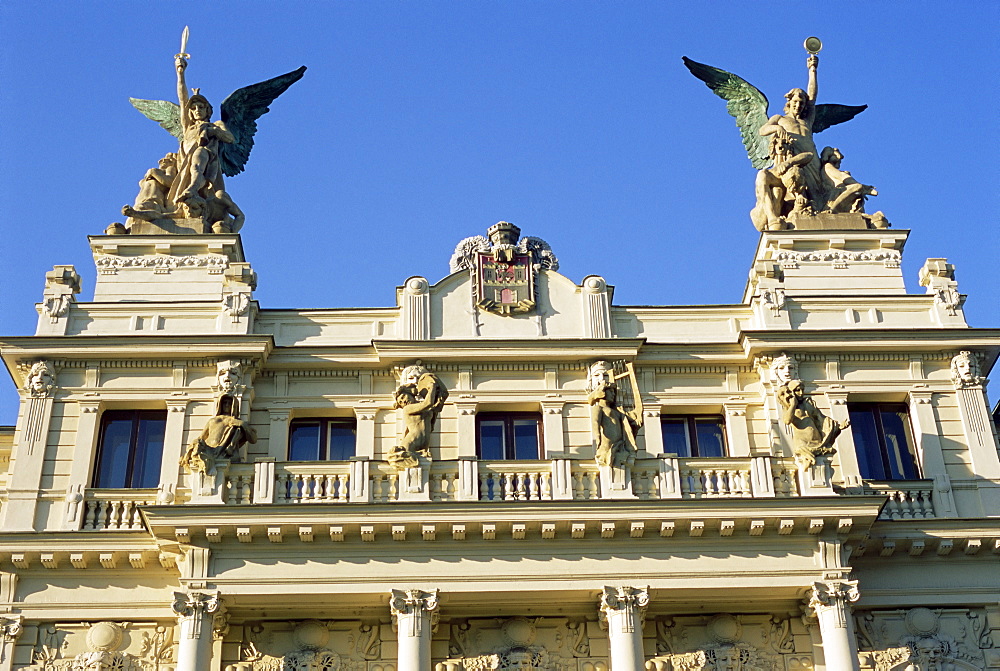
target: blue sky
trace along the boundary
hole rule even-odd
[[[842,148],[845,168],[880,191],[868,210],[883,210],[895,228],[912,229],[902,265],[910,291],[917,292],[916,272],[927,257],[946,257],[954,264],[971,326],[1000,327],[997,283],[1000,128],[997,119],[999,2],[753,3],[609,2],[117,2],[45,3],[5,0],[0,6],[0,209],[3,240],[1,334],[32,334],[45,273],[55,264],[74,264],[85,280],[81,301],[92,297],[95,273],[86,235],[100,233],[135,196],[138,179],[176,142],[128,105],[128,97],[174,99],[173,59],[183,25],[191,25],[189,81],[217,104],[234,89],[306,65],[310,70],[263,117],[246,173],[227,181],[227,189],[247,215],[242,242],[261,282],[255,296],[265,308],[393,305],[394,287],[413,274],[442,279],[454,244],[503,218],[550,243],[571,280],[598,273],[615,286],[617,304],[739,303],[758,236],[749,221],[754,174],[724,104],[681,66],[681,55],[737,72],[766,93],[776,114],[788,88],[806,85],[804,37],[821,36],[820,101],[870,105],[857,119],[824,132],[816,142]],[[0,424],[14,423],[17,396],[8,381],[0,397]]]

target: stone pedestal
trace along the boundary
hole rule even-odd
[[[600,598],[600,623],[608,630],[611,671],[641,671],[645,668],[642,637],[644,614],[649,601],[648,588],[639,588],[627,586],[614,587],[606,586]]]
[[[397,671],[431,671],[431,635],[437,621],[438,591],[428,592],[420,590],[399,590],[393,589],[391,593],[390,606],[397,634],[398,650],[398,658]]]
[[[632,486],[632,469],[628,466],[621,467],[617,466],[599,466],[601,496],[602,500],[628,500],[636,498]]]
[[[88,236],[97,269],[94,302],[222,301],[227,292],[225,272],[233,264],[246,263],[240,237],[234,234],[178,235],[128,235]]]
[[[431,466],[431,460],[424,457],[418,457],[420,464],[414,467],[403,469],[398,472],[398,478],[397,501],[430,501],[429,475]]]
[[[763,232],[755,254],[753,270],[744,295],[744,304],[760,303],[759,325],[766,327],[769,322],[776,321],[776,327],[786,319],[781,315],[786,300],[801,296],[872,296],[905,295],[906,291],[900,266],[903,247],[910,231],[904,230],[873,229],[869,230],[800,230]]]

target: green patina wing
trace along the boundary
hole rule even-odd
[[[743,143],[754,168],[761,169],[771,165],[767,139],[759,135],[759,130],[768,120],[767,110],[768,102],[764,94],[750,83],[735,74],[682,57],[683,62],[692,74],[701,80],[717,95],[727,101],[727,110],[736,120],[741,132]]]
[[[812,128],[813,134],[818,133],[834,125],[848,121],[852,119],[866,109],[868,105],[855,106],[836,104],[817,104],[815,118]]]
[[[221,104],[221,119],[235,138],[234,143],[221,143],[220,156],[223,173],[227,176],[234,176],[243,171],[252,149],[257,128],[256,120],[269,111],[269,105],[281,94],[302,77],[307,67],[303,66],[296,70],[259,83],[241,88],[229,95]]]
[[[138,99],[129,97],[130,103],[146,117],[156,122],[180,141],[183,132],[180,115],[180,106],[170,101]]]

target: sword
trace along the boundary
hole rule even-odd
[[[186,51],[189,35],[189,27],[186,25],[182,32],[181,39],[180,53],[176,54],[174,58],[182,58],[186,60],[190,58],[190,54],[186,53]]]

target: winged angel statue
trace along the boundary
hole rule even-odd
[[[756,182],[757,203],[751,212],[751,218],[757,230],[777,230],[795,227],[803,218],[825,213],[844,213],[863,214],[866,197],[877,193],[873,187],[859,183],[839,167],[843,156],[837,148],[827,147],[818,153],[812,136],[836,124],[850,120],[866,109],[867,105],[816,104],[818,55],[811,51],[807,61],[809,74],[808,89],[794,88],[785,95],[784,114],[768,115],[768,99],[759,89],[735,74],[682,57],[685,66],[717,95],[726,100],[729,114],[735,118],[752,165],[759,170]],[[880,212],[864,220],[875,227],[888,226]]]
[[[130,98],[131,104],[148,118],[156,122],[179,140],[177,153],[168,153],[159,163],[159,167],[149,170],[140,183],[140,191],[134,206],[125,206],[122,210],[134,227],[138,220],[149,222],[161,220],[196,220],[184,223],[197,226],[199,220],[204,232],[237,232],[245,217],[225,191],[224,176],[232,177],[243,171],[253,147],[258,118],[267,113],[272,102],[303,76],[306,67],[236,90],[225,99],[221,106],[221,121],[211,122],[212,106],[196,87],[190,95],[184,78],[189,56],[185,53],[188,31],[186,27],[182,37],[181,52],[175,56],[179,105],[169,101]]]

